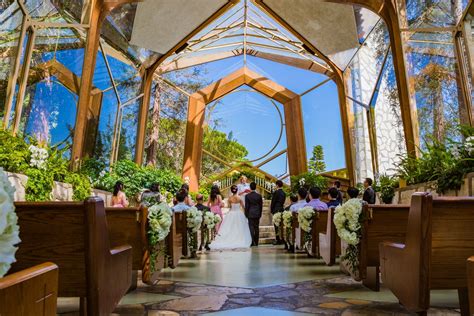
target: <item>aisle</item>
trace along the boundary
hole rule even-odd
[[[391,293],[384,289],[380,292],[373,292],[339,272],[339,266],[327,267],[320,260],[309,258],[304,254],[288,254],[280,247],[264,246],[245,252],[215,252],[202,254],[198,260],[182,260],[176,270],[167,269],[162,274],[162,280],[153,287],[140,284],[138,289],[124,297],[114,315],[148,315],[152,316],[191,315],[243,316],[250,315],[266,316],[309,315],[411,315],[398,305],[397,300]],[[432,296],[432,305],[442,307],[431,309],[429,315],[460,315],[457,311],[457,291],[433,291]],[[78,301],[67,299],[60,302],[60,312],[64,312],[77,310]],[[63,315],[77,315],[77,312]]]

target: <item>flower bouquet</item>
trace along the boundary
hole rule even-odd
[[[362,202],[358,199],[353,198],[336,208],[334,218],[334,223],[339,236],[348,246],[345,253],[341,259],[348,263],[350,269],[353,274],[357,275],[358,264],[359,244],[361,235],[362,207]]]
[[[148,210],[148,220],[149,224],[147,234],[149,243],[151,247],[150,251],[151,269],[153,273],[155,270],[155,266],[156,258],[161,254],[164,258],[166,255],[166,248],[163,241],[169,233],[172,222],[172,209],[165,203],[163,202],[158,204],[152,205]]]
[[[190,207],[186,212],[188,234],[189,245],[191,252],[191,257],[195,257],[196,256],[197,244],[197,233],[200,228],[203,221],[203,216],[201,212],[195,207]]]
[[[301,208],[298,212],[298,218],[299,226],[303,232],[303,235],[304,245],[309,255],[312,255],[312,234],[311,236],[312,225],[313,219],[315,212],[313,208],[309,206],[308,206]]]
[[[203,218],[203,222],[206,228],[210,230],[212,230],[216,225],[216,218],[215,220],[216,215],[213,213],[209,211],[207,211],[206,213],[205,211]],[[218,215],[217,217],[220,219],[220,218]]]
[[[292,244],[292,240],[291,236],[292,228],[292,212],[290,211],[284,211],[282,214],[282,216],[283,224],[286,235],[285,241],[286,240],[291,246]]]
[[[272,221],[275,226],[280,227],[282,220],[282,213],[280,212],[273,214]]]
[[[15,190],[8,180],[5,172],[0,167],[0,277],[3,277],[7,273],[10,268],[11,264],[15,262],[15,254],[18,249],[14,246],[21,242],[19,236],[19,227],[17,223],[18,219],[15,212],[14,201],[14,194]]]

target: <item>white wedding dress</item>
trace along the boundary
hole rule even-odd
[[[241,210],[240,203],[232,203],[230,211],[225,215],[217,236],[210,245],[211,250],[240,249],[249,248],[252,242],[252,238],[251,237],[247,219]]]

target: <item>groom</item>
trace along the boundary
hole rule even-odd
[[[245,215],[247,218],[251,236],[252,238],[252,246],[258,246],[259,238],[259,225],[260,219],[262,215],[263,204],[263,200],[261,195],[255,191],[257,186],[255,182],[252,182],[250,185],[251,192],[245,196]]]

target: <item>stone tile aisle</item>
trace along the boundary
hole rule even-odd
[[[308,258],[304,254],[292,255],[273,247],[261,247],[245,254],[239,253],[219,253],[203,254],[199,260],[183,260],[183,266],[175,270],[178,280],[168,270],[162,274],[167,277],[154,286],[139,285],[138,289],[126,296],[116,310],[114,315],[213,315],[257,315],[261,316],[272,315],[278,316],[291,315],[410,315],[397,301],[389,291],[384,290],[376,294],[366,289],[359,283],[339,273],[337,266],[328,270],[320,260]],[[431,306],[437,306],[429,311],[429,315],[458,315],[456,291],[434,293]],[[236,286],[239,277],[226,275],[231,272],[223,268],[222,265],[230,267],[241,266],[237,271],[241,274],[243,284],[250,283],[247,277],[257,278],[252,286]],[[282,276],[277,274],[288,274],[285,258],[290,258],[297,273]],[[242,268],[243,262],[237,259],[250,254],[252,257],[246,271]],[[60,309],[66,315],[78,315],[63,303]],[[260,279],[255,276],[264,273],[266,268],[274,277],[273,279],[264,275]],[[315,278],[309,271],[320,271],[322,275]],[[201,261],[207,262],[207,273],[203,272]],[[213,273],[218,275],[211,278],[202,277]],[[196,274],[201,272],[201,282],[195,282],[199,277]],[[259,266],[252,258],[260,259]],[[285,280],[286,282],[275,284],[278,280]],[[179,269],[184,269],[186,273],[180,273]],[[229,281],[230,285],[224,284],[225,280]],[[270,264],[280,264],[275,267]]]

